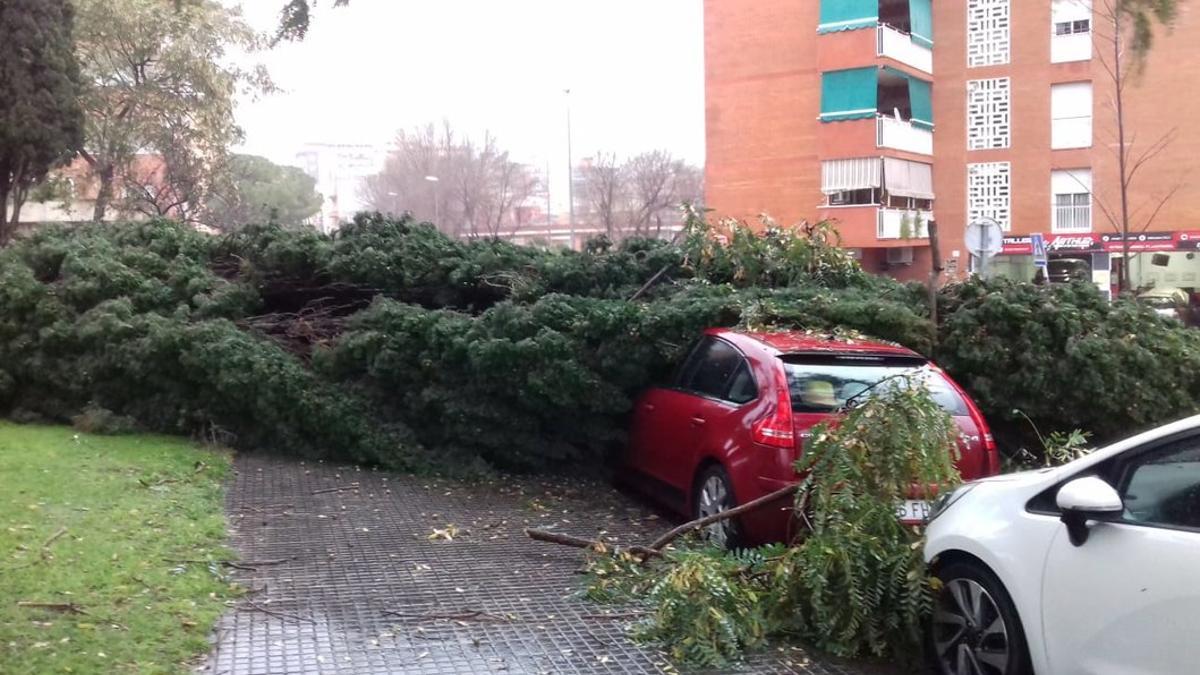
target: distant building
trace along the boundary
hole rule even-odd
[[[92,220],[99,188],[99,182],[94,175],[91,167],[83,158],[77,158],[68,165],[52,172],[48,182],[34,189],[22,207],[20,216],[22,224],[77,222]],[[114,177],[112,202],[106,212],[105,221],[137,219],[144,217],[139,213],[126,213],[120,208],[129,177],[145,183],[151,192],[156,192],[163,180],[164,164],[161,155],[145,153],[135,156],[130,170]]]
[[[308,143],[296,156],[296,164],[316,181],[316,190],[323,196],[323,205],[318,215],[314,216],[314,226],[323,233],[331,233],[367,206],[361,195],[365,178],[378,173],[383,168],[387,153],[386,149],[366,144],[340,144]]]

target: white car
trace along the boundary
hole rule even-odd
[[[939,499],[931,511],[924,554],[940,583],[929,633],[931,651],[939,671],[949,675],[1177,675],[1200,672],[1200,439],[1200,415],[1125,439],[1062,467],[1000,476],[968,483]]]

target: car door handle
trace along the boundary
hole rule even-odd
[[[642,406],[644,410],[648,411],[652,411],[656,410],[654,405],[649,403],[646,403]]]
[[[696,416],[691,418],[692,424],[695,426],[701,426],[705,425],[707,420],[702,417]]]

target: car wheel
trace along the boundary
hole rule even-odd
[[[712,465],[700,474],[696,482],[693,497],[693,517],[698,519],[728,510],[737,506],[730,479],[726,471],[720,465]],[[731,549],[739,544],[739,533],[735,517],[707,525],[702,531],[702,537],[709,543],[720,548]]]
[[[946,675],[1032,675],[1028,649],[1015,607],[1000,581],[988,570],[974,564],[956,563],[948,565],[936,574],[942,585],[935,600],[929,633],[929,648],[936,672]]]

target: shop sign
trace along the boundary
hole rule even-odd
[[[1119,253],[1124,251],[1122,234],[1117,233],[1045,235],[1044,242],[1047,253],[1087,253],[1100,252]],[[1194,231],[1129,233],[1129,251],[1134,252],[1157,251],[1187,251],[1200,250],[1200,230]],[[1035,254],[1033,237],[1029,235],[1004,237],[1001,255],[1031,255]]]

